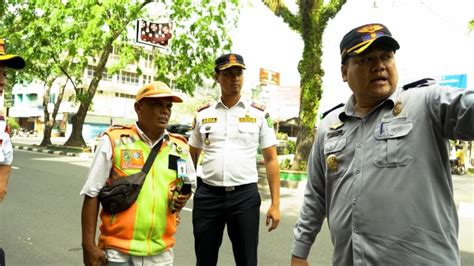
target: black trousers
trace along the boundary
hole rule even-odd
[[[232,244],[233,253],[236,265],[241,266],[257,266],[257,254],[261,198],[260,200],[257,184],[254,183],[235,187],[234,191],[227,191],[222,187],[214,187],[201,183],[194,196],[193,213],[193,226],[195,241],[196,266],[212,266],[217,264],[219,249],[222,242],[224,228],[227,224],[227,232]]]
[[[5,254],[3,249],[1,247],[0,249],[0,266],[4,266],[6,265],[5,258]]]

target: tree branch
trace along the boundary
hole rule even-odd
[[[283,21],[288,24],[291,29],[296,31],[301,34],[301,18],[290,11],[283,2],[282,0],[262,0],[263,3],[277,16],[283,18]]]

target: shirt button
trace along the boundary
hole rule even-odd
[[[361,143],[357,143],[356,146],[357,148],[361,148],[362,146],[362,144]]]
[[[354,233],[357,234],[359,234],[359,228],[357,227],[354,228]]]
[[[390,136],[394,136],[395,134],[394,130],[393,132],[392,130],[390,133]]]
[[[354,204],[352,205],[356,205],[357,203],[357,199],[354,199],[352,203]]]
[[[366,118],[362,118],[361,121],[362,123],[366,123]]]
[[[356,172],[354,173],[359,174],[360,172],[360,170],[358,169],[354,171]]]

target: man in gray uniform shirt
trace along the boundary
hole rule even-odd
[[[458,238],[458,219],[453,194],[453,187],[449,161],[449,139],[474,140],[474,91],[437,86],[428,78],[397,88],[398,76],[395,60],[395,52],[400,46],[385,26],[380,24],[369,24],[355,28],[345,35],[340,44],[342,62],[341,69],[343,81],[347,82],[353,93],[345,106],[332,110],[321,122],[308,163],[309,178],[299,219],[294,229],[294,241],[292,251],[292,265],[308,265],[307,258],[325,217],[327,218],[334,248],[333,265],[460,265]]]

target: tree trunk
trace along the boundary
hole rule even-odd
[[[110,37],[108,42],[104,48],[103,52],[98,63],[91,82],[84,96],[84,100],[82,100],[77,113],[72,116],[72,131],[70,136],[64,145],[70,146],[83,147],[87,146],[82,134],[83,126],[87,113],[100,81],[102,78],[102,74],[105,68],[109,55],[113,49],[113,42],[115,39],[114,37]]]
[[[54,103],[54,107],[50,120],[48,108],[48,104],[50,95],[51,87],[53,83],[56,78],[48,83],[47,88],[43,97],[44,120],[44,127],[45,125],[44,131],[43,138],[40,146],[46,146],[52,144],[51,139],[51,134],[55,124],[56,123],[56,119],[60,105],[62,101],[66,85],[67,85],[67,81],[61,89],[59,95]]]
[[[54,122],[51,122],[48,118],[48,121],[45,120],[45,125],[42,142],[39,145],[45,147],[52,144],[51,139],[51,135],[54,124]]]

